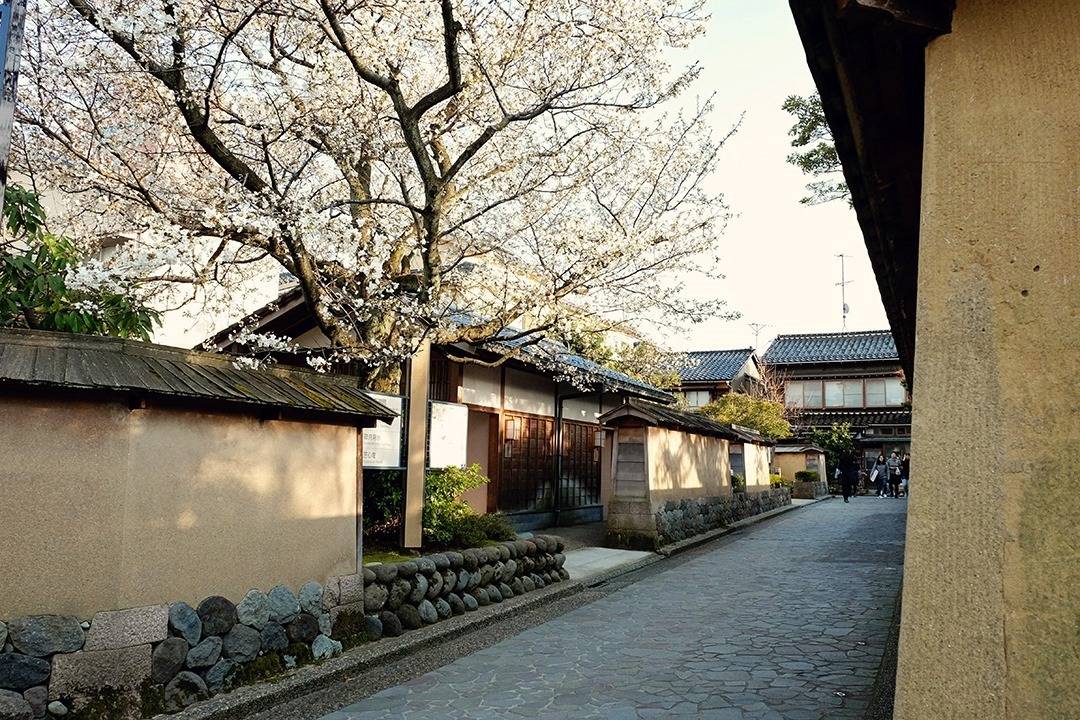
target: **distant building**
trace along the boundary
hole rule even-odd
[[[786,405],[796,414],[795,426],[804,430],[830,427],[836,423],[850,423],[866,462],[871,463],[878,453],[906,452],[910,449],[911,411],[897,349],[890,332],[885,330],[833,333],[779,335],[762,358],[764,362],[783,379]]]
[[[718,399],[731,391],[747,391],[760,376],[759,360],[753,348],[745,349],[698,351],[688,353],[688,361],[686,366],[680,373],[681,382],[676,391],[684,396],[687,406],[693,408],[700,407]]]

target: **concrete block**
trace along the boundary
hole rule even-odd
[[[83,648],[88,651],[117,649],[159,642],[168,636],[168,605],[157,605],[123,610],[99,612],[94,617]]]
[[[147,645],[110,650],[85,651],[55,655],[52,659],[52,671],[49,687],[49,699],[55,700],[65,696],[78,697],[96,692],[106,685],[121,690],[133,690],[151,676],[152,661],[151,646]]]

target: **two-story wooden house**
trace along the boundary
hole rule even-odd
[[[812,428],[827,428],[836,423],[850,423],[866,462],[871,464],[878,453],[907,452],[910,446],[911,426],[911,409],[898,353],[891,332],[885,330],[831,333],[778,335],[763,357],[763,361],[784,380],[786,404],[795,414],[795,425],[804,432]]]
[[[688,407],[697,408],[716,400],[731,391],[746,391],[760,377],[759,360],[753,348],[745,349],[697,351],[687,353],[687,360],[680,372],[680,385],[674,390],[683,396]]]

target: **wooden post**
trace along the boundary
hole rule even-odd
[[[361,574],[363,565],[363,443],[363,428],[357,427],[356,432],[356,517],[355,521],[356,531],[356,572]]]
[[[404,534],[403,543],[406,548],[419,548],[422,543],[422,517],[424,497],[424,485],[428,428],[427,424],[428,414],[427,409],[430,378],[431,346],[426,341],[410,361],[408,410],[407,459],[406,482],[404,508]]]

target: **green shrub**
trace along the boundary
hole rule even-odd
[[[449,545],[454,543],[454,525],[463,518],[473,515],[473,511],[466,502],[458,498],[467,491],[487,484],[490,480],[482,474],[479,465],[474,464],[466,468],[452,467],[437,471],[429,472],[425,480],[425,498],[422,523],[425,541],[436,544]]]
[[[348,650],[361,644],[367,640],[366,629],[366,619],[363,610],[346,610],[338,614],[331,633],[331,638],[341,642],[344,650]]]
[[[733,473],[731,477],[731,481],[733,492],[746,493],[746,482],[744,477],[738,473]]]
[[[818,471],[806,470],[801,471],[797,471],[794,476],[797,482],[817,482],[821,479]]]
[[[503,514],[471,514],[459,517],[451,523],[451,540],[448,545],[464,548],[481,546],[489,542],[511,540],[516,539],[516,533],[509,521]]]
[[[786,478],[779,474],[770,474],[770,483],[772,487],[791,487],[794,481],[790,478]]]
[[[399,470],[365,470],[363,479],[364,539],[369,542],[387,541],[396,544],[401,526],[403,513],[403,472]]]

